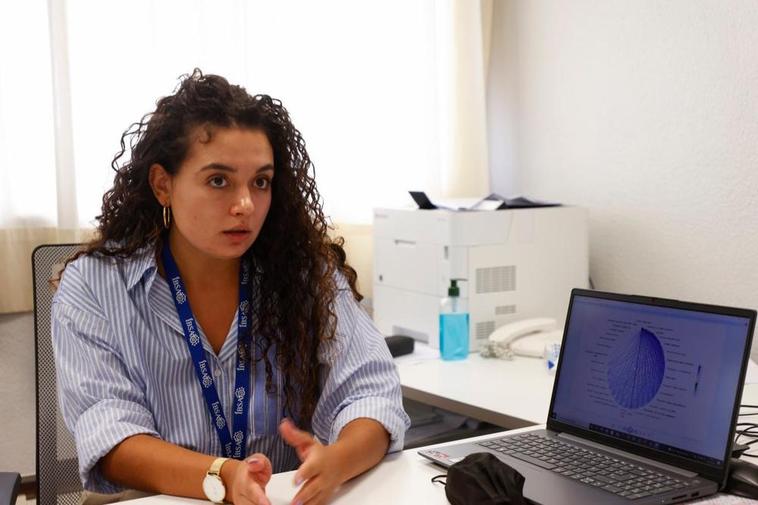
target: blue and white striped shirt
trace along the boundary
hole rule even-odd
[[[212,455],[224,454],[208,413],[167,282],[158,275],[153,246],[146,248],[126,261],[83,256],[67,266],[52,305],[52,332],[58,378],[59,397],[64,421],[76,440],[81,480],[86,490],[107,493],[119,491],[119,487],[103,478],[96,463],[123,439],[136,434],[149,434],[191,450]],[[324,443],[334,443],[345,424],[358,418],[371,418],[382,424],[391,435],[390,451],[400,450],[410,422],[403,409],[399,379],[388,349],[369,317],[355,301],[345,280],[340,277],[334,307],[338,320],[335,338],[320,345],[321,393],[312,421],[312,431]],[[270,458],[275,473],[294,469],[300,464],[295,451],[280,438],[277,428],[283,414],[283,391],[279,375],[273,375],[277,394],[269,395],[254,376],[248,426],[247,454],[262,452]],[[227,419],[232,419],[237,341],[236,316],[218,356],[201,330],[202,342]],[[264,374],[263,367],[255,367],[255,374]]]

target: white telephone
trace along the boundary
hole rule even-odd
[[[496,357],[504,359],[512,359],[514,355],[542,358],[546,344],[555,342],[560,343],[564,331],[556,328],[556,320],[551,318],[533,318],[510,323],[498,328],[489,336],[488,340],[480,350],[480,354],[484,357]]]

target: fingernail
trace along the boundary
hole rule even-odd
[[[248,458],[250,459],[246,460],[248,464],[255,464],[260,463],[260,460],[258,458],[252,457],[254,458]]]
[[[301,477],[296,477],[295,480],[295,485],[298,486],[302,484],[303,480]],[[299,501],[296,505],[302,505]]]

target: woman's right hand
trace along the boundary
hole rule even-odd
[[[248,457],[239,463],[234,470],[229,497],[234,505],[271,505],[265,494],[265,487],[271,478],[272,472],[272,466],[270,460],[263,454],[257,453]]]

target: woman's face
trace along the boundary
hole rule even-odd
[[[151,182],[157,197],[163,206],[170,205],[172,214],[171,246],[189,247],[204,255],[219,259],[239,258],[255,241],[264,223],[271,204],[271,184],[274,173],[273,150],[266,135],[260,130],[218,127],[211,130],[210,141],[204,128],[197,128],[190,137],[190,143],[186,157],[175,175],[170,175],[158,165],[151,167]]]

